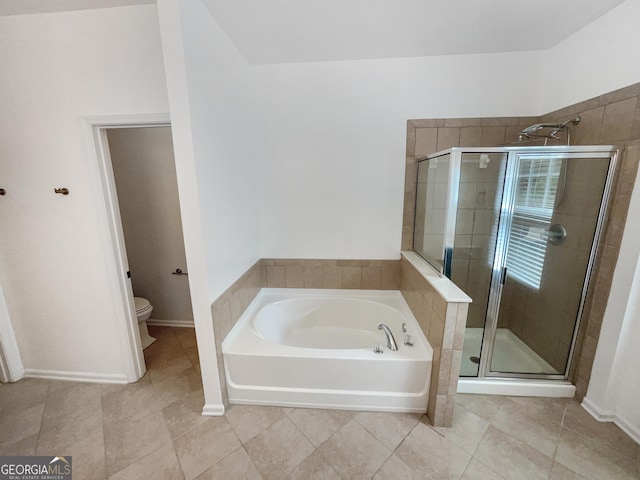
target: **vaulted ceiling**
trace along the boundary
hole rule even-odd
[[[201,0],[250,64],[260,64],[429,56],[438,55],[514,52],[549,49],[618,5],[624,0],[315,0]],[[0,15],[39,13],[151,3],[155,0],[0,0]]]

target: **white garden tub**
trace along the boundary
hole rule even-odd
[[[222,346],[229,399],[230,403],[405,412],[426,412],[433,352],[399,291],[323,290],[301,289],[262,289],[223,342]],[[389,351],[385,334],[377,327],[381,324],[387,325],[395,337],[399,350]],[[405,334],[412,335],[414,344],[411,348],[404,345]],[[374,353],[375,345],[381,345],[383,353]],[[401,331],[404,322],[407,332]]]

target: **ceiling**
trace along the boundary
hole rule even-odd
[[[249,63],[256,64],[407,57],[441,55],[510,52],[547,49],[555,45],[624,1],[621,0],[306,0],[201,0],[245,57]]]
[[[409,57],[442,55],[512,52],[549,49],[618,5],[625,0],[292,0],[201,0],[249,63],[258,64]],[[0,15],[40,13],[154,3],[156,0],[0,0]]]
[[[132,5],[156,3],[156,0],[0,0],[0,16],[18,15],[40,13],[48,13],[64,11],[82,10],[100,8],[105,8]]]

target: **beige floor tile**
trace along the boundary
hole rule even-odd
[[[162,408],[176,401],[181,399],[194,392],[202,390],[202,378],[200,374],[193,366],[188,369],[183,371],[171,378],[158,382],[152,381],[153,386],[155,393],[155,398],[158,408]]]
[[[464,394],[456,395],[456,404],[460,405],[480,417],[488,421],[491,421],[506,398],[502,396],[488,395]]]
[[[105,424],[113,422],[134,421],[147,415],[159,409],[157,394],[150,380],[150,376],[145,376],[136,383],[124,386],[111,386],[103,391],[102,403],[104,412]]]
[[[555,458],[557,462],[588,479],[596,480],[609,479],[613,480],[624,479],[637,479],[639,475],[637,461],[629,458],[617,451],[604,446],[596,446],[586,438],[565,428],[562,432]]]
[[[199,366],[200,364],[199,356],[197,347],[198,346],[194,345],[185,349],[184,348],[184,352],[187,356],[193,365],[194,366]]]
[[[5,414],[14,413],[41,404],[45,403],[49,387],[51,382],[47,380],[26,378],[14,383],[0,384],[0,421]]]
[[[209,417],[201,415],[204,404],[204,396],[202,391],[198,390],[175,402],[162,409],[163,416],[171,437],[175,438],[183,434],[202,423],[206,421]]]
[[[101,409],[96,409],[90,412],[77,416],[71,421],[52,426],[41,430],[36,451],[38,455],[49,455],[53,452],[60,452],[73,445],[77,445],[83,442],[90,444],[102,438],[103,438],[103,417]]]
[[[500,480],[503,478],[494,472],[488,467],[476,459],[472,458],[469,463],[460,480]]]
[[[30,437],[36,434],[40,431],[45,404],[43,403],[28,408],[16,411],[10,414],[6,414],[0,417],[1,444],[14,444]]]
[[[245,449],[241,446],[233,452],[221,460],[197,477],[197,480],[216,480],[220,479],[239,480],[259,480],[262,478]]]
[[[209,417],[206,421],[174,440],[174,447],[186,479],[192,480],[242,445],[225,417]]]
[[[184,351],[181,351],[177,354],[158,359],[153,363],[147,366],[147,371],[146,375],[149,375],[150,379],[154,383],[170,380],[175,376],[179,375],[183,372],[193,367],[193,364]]]
[[[182,471],[174,450],[173,446],[170,444],[151,453],[110,477],[109,480],[137,480],[142,479],[165,480],[177,480],[184,479]]]
[[[546,479],[551,468],[552,459],[544,455],[534,448],[490,425],[480,443],[474,456],[491,469],[507,480],[525,480]]]
[[[407,465],[412,471],[419,472],[422,478],[459,478],[466,468],[471,456],[432,429],[421,422],[411,432],[397,449],[395,455]]]
[[[576,402],[571,402],[567,407],[565,416],[563,426],[585,437],[597,447],[604,446],[609,447],[622,454],[630,458],[637,458],[640,454],[640,446],[622,431],[618,426],[611,422],[599,422],[596,420]]]
[[[101,437],[90,443],[83,440],[64,449],[64,452],[54,452],[53,455],[68,455],[72,456],[73,474],[74,478],[86,480],[101,480],[107,477],[104,441]]]
[[[44,412],[42,428],[48,428],[70,420],[75,417],[89,412],[93,410],[102,408],[102,387],[98,384],[59,382],[65,384],[65,388],[52,388],[48,395]]]
[[[320,480],[340,480],[341,478],[328,462],[326,462],[320,453],[316,450],[303,461],[291,472],[285,477],[285,480],[305,480],[309,479]]]
[[[231,405],[225,413],[225,416],[243,444],[245,443],[281,419],[286,416],[280,407],[244,405]]]
[[[489,426],[489,422],[458,404],[454,412],[453,426],[449,428],[441,427],[433,428],[440,434],[469,454],[473,455],[482,437]]]
[[[392,454],[385,462],[372,478],[376,480],[396,480],[400,479],[413,480],[424,480],[425,478],[424,473],[417,469],[412,468],[407,465],[394,454]]]
[[[354,419],[391,451],[395,449],[420,420],[422,414],[399,413],[361,412],[355,415]]]
[[[332,435],[341,428],[354,416],[354,412],[350,411],[336,410],[326,410],[298,408],[288,414],[290,419],[313,445],[317,447],[323,443]]]
[[[0,443],[0,455],[5,456],[14,456],[35,455],[39,433],[35,433],[34,435],[16,442],[12,442],[12,441]],[[4,440],[4,431],[2,437]]]
[[[323,457],[336,471],[342,478],[371,477],[380,468],[391,454],[387,448],[357,422],[352,419],[318,448]]]
[[[526,406],[521,406],[507,398],[498,411],[491,423],[493,426],[514,437],[544,454],[550,457],[554,455],[559,437],[561,428],[560,424],[553,421],[547,420],[539,416],[535,418],[527,414],[528,410]]]
[[[568,468],[558,462],[554,462],[550,473],[549,480],[584,480],[584,477],[574,472]]]
[[[172,328],[173,333],[178,341],[182,349],[186,349],[192,346],[196,345],[196,339],[195,328],[183,327],[185,328]]]
[[[536,419],[542,419],[546,421],[550,421],[561,424],[568,404],[574,402],[574,399],[564,398],[523,397],[507,397],[508,400],[522,407],[528,415]]]
[[[279,479],[286,475],[304,460],[314,450],[313,446],[295,426],[289,419],[285,417],[275,423],[269,428],[246,443],[245,448],[262,476],[267,479]]]
[[[107,471],[110,476],[141,459],[152,452],[170,443],[171,439],[161,412],[153,412],[135,421],[130,421],[106,424],[104,434]]]

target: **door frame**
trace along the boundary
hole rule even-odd
[[[140,379],[146,371],[130,279],[127,275],[129,268],[111,158],[108,144],[107,133],[109,129],[135,128],[171,126],[169,113],[157,114],[100,116],[83,118],[83,129],[96,198],[101,214],[99,221],[102,242],[109,269],[111,302],[120,340],[121,347],[125,358],[125,374],[128,382],[134,382]]]

